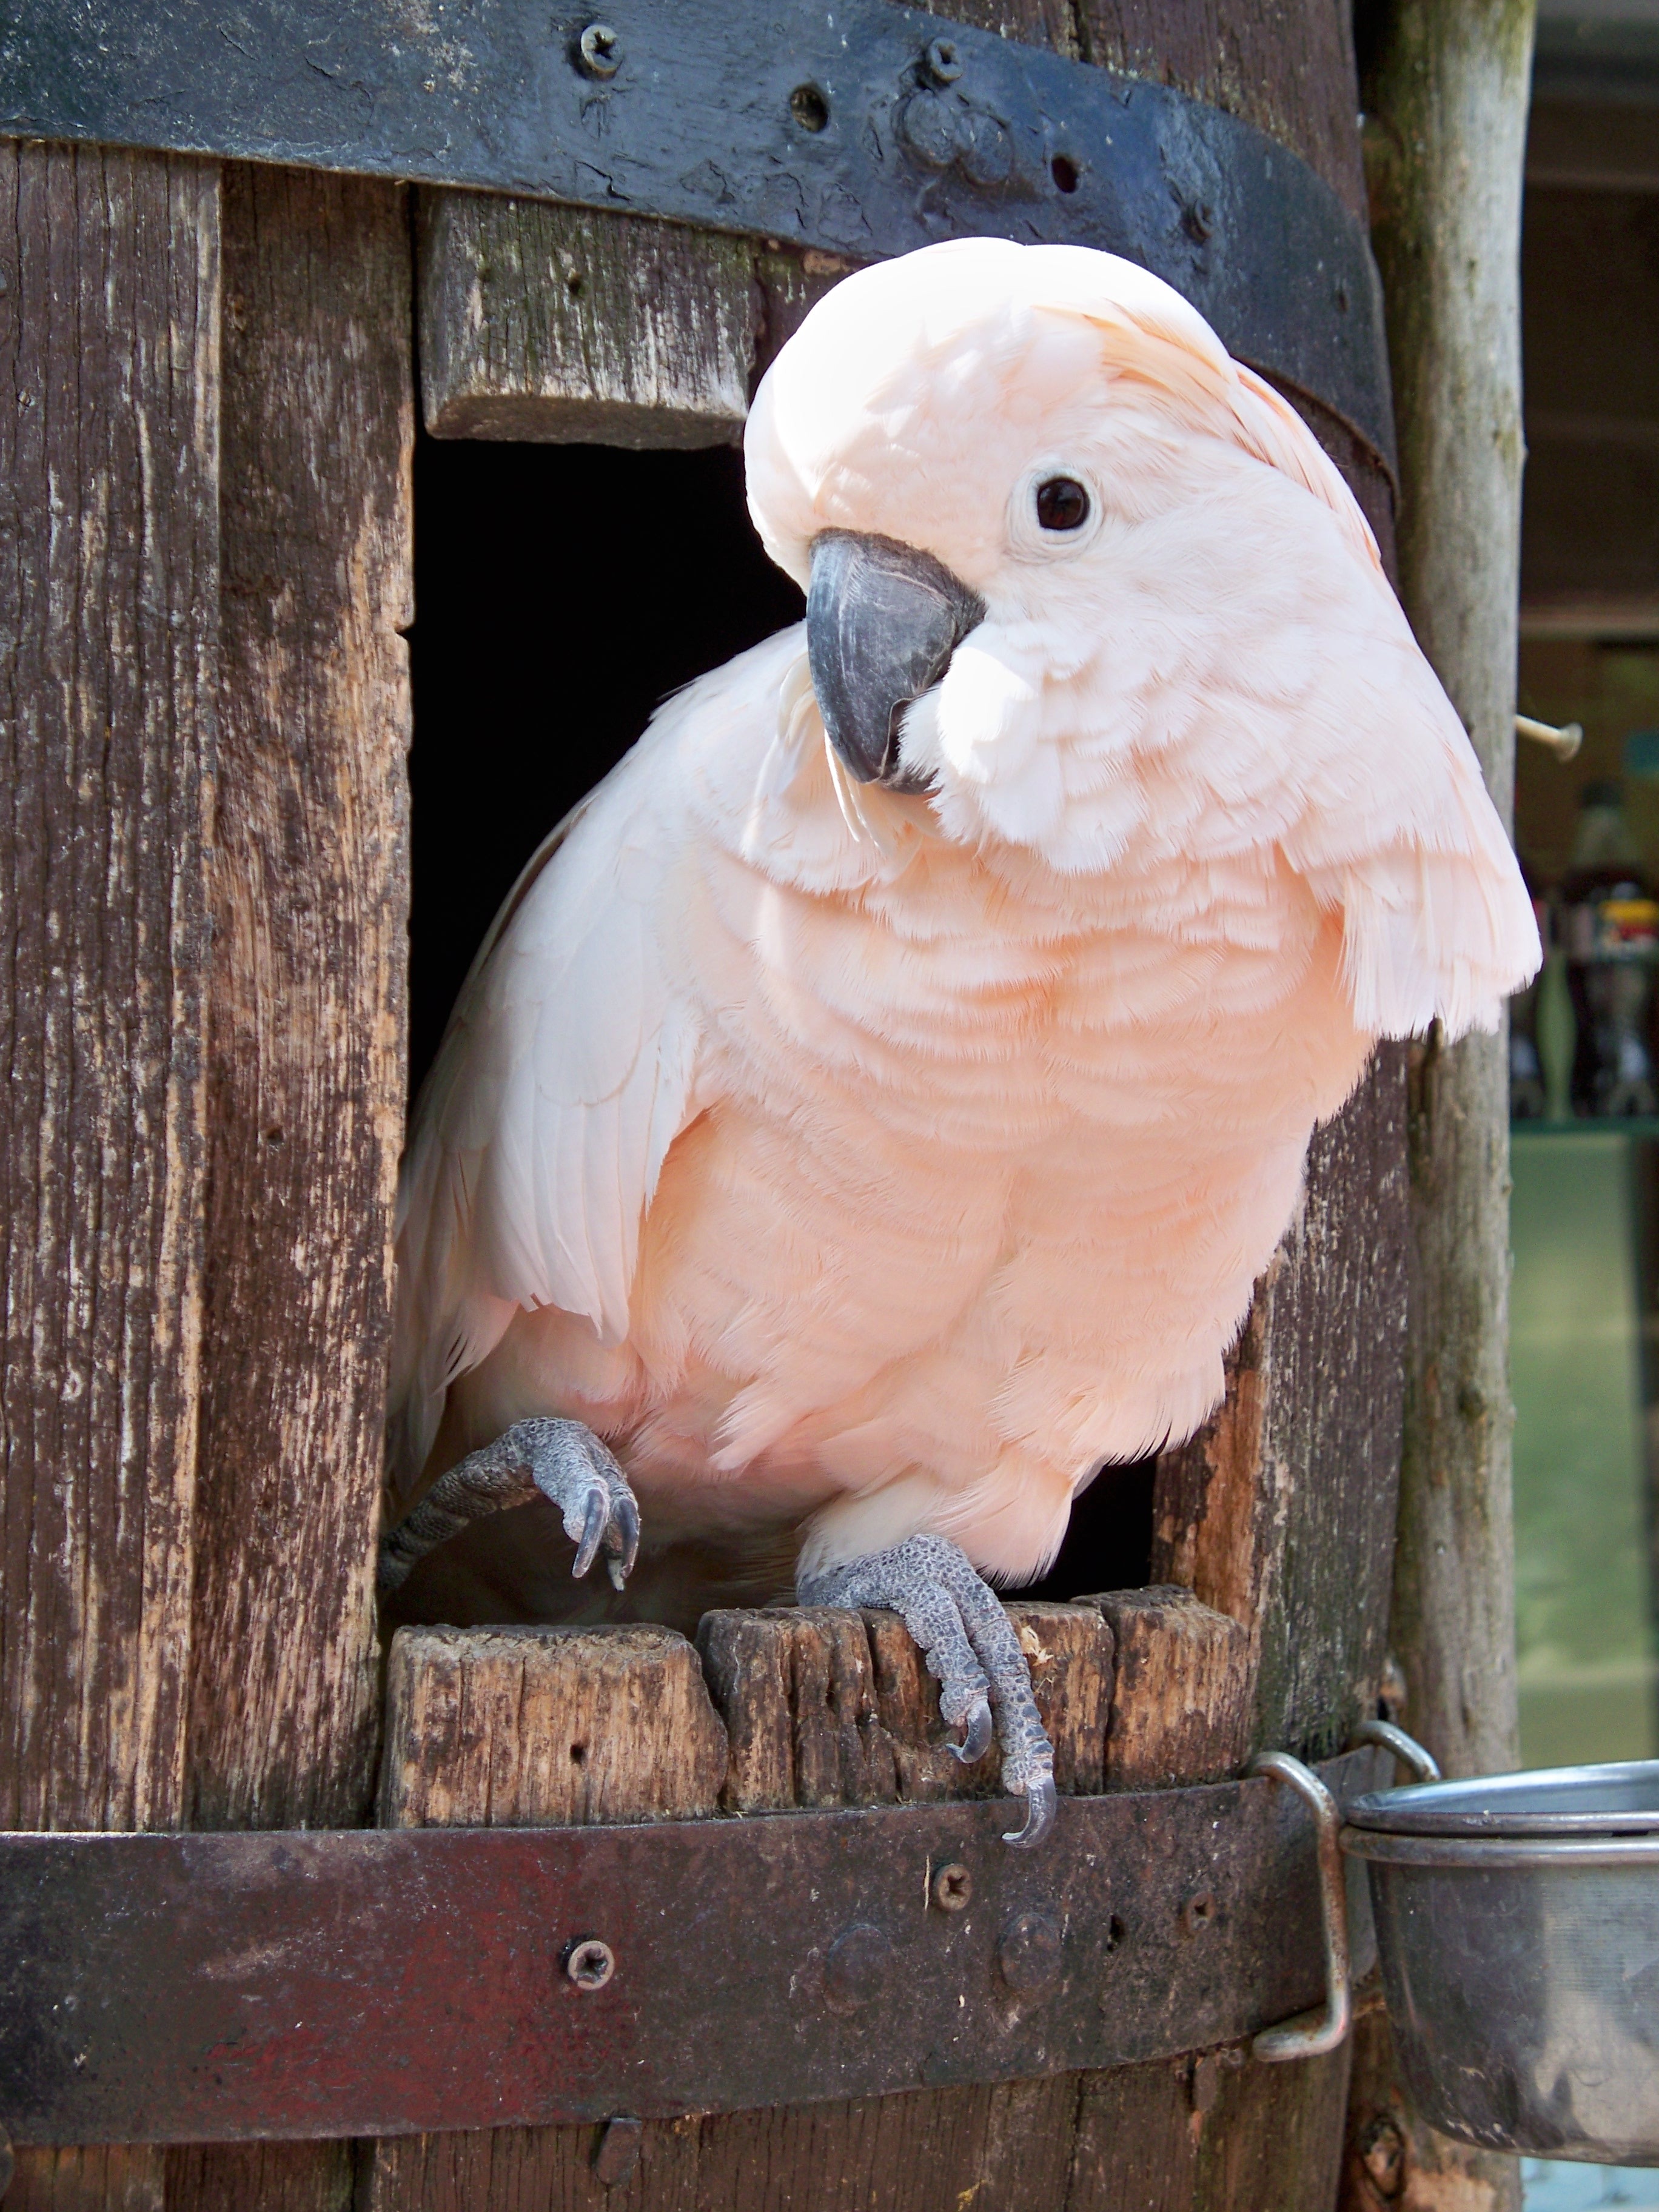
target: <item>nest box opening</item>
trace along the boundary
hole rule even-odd
[[[538,842],[639,738],[657,703],[673,690],[802,617],[802,594],[765,556],[747,515],[741,453],[732,446],[671,452],[434,439],[421,434],[415,453],[415,623],[410,634],[413,707],[410,1018],[411,1101],[436,1051],[452,1005],[495,912]],[[1057,1599],[1149,1582],[1155,1462],[1105,1468],[1078,1501],[1062,1553],[1032,1595]]]

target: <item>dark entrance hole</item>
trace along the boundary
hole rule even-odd
[[[410,638],[414,708],[410,1048],[412,1087],[422,1079],[477,947],[520,869],[544,836],[634,744],[662,697],[800,617],[802,595],[766,558],[747,517],[740,453],[727,447],[694,453],[635,453],[600,447],[422,439],[415,453],[416,622]]]
[[[410,992],[410,1096],[429,1066],[454,998],[496,909],[540,840],[634,743],[663,696],[801,617],[801,594],[765,557],[746,514],[740,453],[724,447],[690,453],[631,453],[611,448],[434,441],[421,435],[415,452],[416,622],[410,636],[414,712]],[[1107,1468],[1079,1501],[1060,1560],[1032,1594],[1054,1598],[1145,1583],[1152,1541],[1153,1466]]]

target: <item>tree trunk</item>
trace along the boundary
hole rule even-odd
[[[1374,237],[1385,289],[1401,459],[1400,587],[1413,629],[1473,736],[1495,804],[1511,818],[1521,470],[1519,275],[1520,203],[1534,11],[1532,0],[1393,0],[1365,88]],[[1407,1684],[1407,1723],[1452,1775],[1509,1769],[1517,1758],[1507,1337],[1509,1175],[1507,1054],[1503,1035],[1414,1047],[1410,1078],[1411,1272],[1406,1425],[1392,1637]],[[1491,2212],[1518,2203],[1518,2164],[1436,2137],[1407,2113],[1393,2073],[1385,2017],[1374,2013],[1360,2027],[1346,2201],[1349,2211]]]

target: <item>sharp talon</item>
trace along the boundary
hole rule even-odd
[[[607,1491],[597,1486],[589,1493],[582,1536],[572,1571],[574,1578],[580,1578],[586,1574],[596,1556],[610,1517],[610,1502]]]
[[[1027,1793],[1027,1813],[1024,1826],[1018,1831],[1004,1832],[1003,1841],[1016,1847],[1031,1848],[1042,1841],[1054,1824],[1057,1809],[1057,1792],[1053,1778],[1045,1777],[1030,1786]]]
[[[949,1747],[953,1755],[964,1765],[976,1763],[990,1747],[994,1729],[993,1717],[988,1705],[982,1698],[970,1710],[966,1717],[964,1740],[959,1744],[951,1743]]]
[[[641,1535],[641,1520],[637,1504],[631,1494],[625,1492],[617,1504],[616,1516],[622,1536],[623,1547],[621,1559],[611,1562],[612,1581],[619,1590],[636,1563]]]

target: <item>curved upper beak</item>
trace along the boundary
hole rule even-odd
[[[940,680],[957,646],[985,617],[984,602],[932,555],[884,537],[830,530],[813,539],[806,621],[809,663],[813,685],[830,738],[846,765],[860,779],[903,791],[924,788],[924,781],[909,779],[898,760],[901,710]]]

